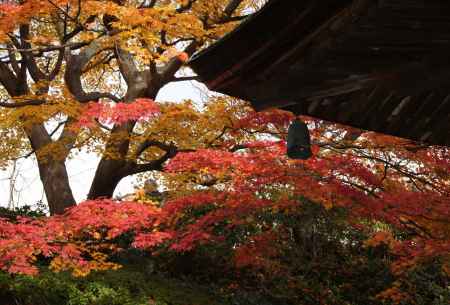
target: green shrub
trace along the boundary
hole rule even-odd
[[[190,283],[184,283],[179,280],[171,280],[153,275],[146,275],[144,271],[134,266],[115,271],[97,272],[85,278],[75,278],[67,273],[53,273],[49,271],[44,271],[37,277],[21,276],[11,276],[0,272],[0,304],[6,304],[37,305],[148,305],[151,299],[155,305],[205,305],[222,304],[217,296],[204,288]]]

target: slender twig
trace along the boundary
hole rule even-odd
[[[74,43],[62,45],[50,46],[46,47],[24,48],[16,48],[4,47],[0,47],[0,51],[5,50],[3,51],[18,52],[32,52],[43,53],[56,51],[68,48],[71,50],[73,50],[86,46],[90,44],[90,42],[77,42],[79,43]]]
[[[176,82],[189,81],[201,81],[200,77],[198,76],[187,76],[185,77],[177,77],[172,80],[172,82]]]
[[[44,104],[47,101],[43,100],[37,99],[35,100],[31,100],[15,102],[14,103],[0,102],[0,106],[6,108],[18,108],[28,106],[35,106]]]

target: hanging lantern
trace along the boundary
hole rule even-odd
[[[291,124],[288,130],[287,145],[287,154],[289,158],[294,159],[299,159],[306,160],[312,156],[310,135],[308,129],[307,125],[299,119],[295,119]]]

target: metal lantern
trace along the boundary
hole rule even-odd
[[[299,119],[295,119],[291,124],[288,130],[287,145],[287,154],[289,158],[293,159],[297,159],[306,160],[312,156],[311,147],[311,143],[310,136],[307,125]]]

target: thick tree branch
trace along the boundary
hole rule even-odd
[[[137,150],[136,151],[136,157],[138,157],[147,149],[151,147],[157,147],[167,152],[171,150],[173,147],[173,145],[167,144],[159,141],[153,140],[147,140],[140,144]]]
[[[61,69],[64,57],[64,51],[62,50],[60,50],[59,54],[58,52],[58,57],[56,61],[55,65],[53,69],[46,78],[50,81],[54,80],[59,73]]]
[[[45,79],[45,75],[38,66],[34,57],[31,53],[27,52],[21,52],[21,54],[24,59],[29,72],[31,76],[35,82]],[[30,25],[21,25],[19,30],[20,34],[20,38],[21,40],[19,45],[18,42],[15,42],[17,48],[27,49],[31,48],[31,44],[29,43],[30,35]]]
[[[160,158],[156,160],[143,164],[136,164],[132,167],[130,175],[132,174],[136,174],[149,171],[156,171],[154,170],[161,171],[163,168],[163,164],[170,159],[176,156],[179,151],[177,150],[176,146],[170,145],[166,151],[166,153]]]
[[[8,93],[12,96],[16,96],[24,93],[26,92],[20,92],[21,90],[19,89],[20,85],[17,78],[14,74],[8,67],[5,63],[0,63],[0,82],[5,88]]]
[[[65,52],[66,62],[66,70],[64,76],[65,81],[70,92],[80,103],[83,103],[91,101],[97,101],[102,98],[108,98],[119,103],[119,98],[110,93],[94,92],[86,93],[83,88],[81,80],[81,77],[83,73],[83,69],[93,57],[105,49],[104,44],[107,37],[102,37],[82,49],[79,54],[72,54],[69,48],[66,48]]]
[[[86,67],[84,68],[82,72],[85,73],[99,66],[109,64],[116,56],[113,54],[106,54],[103,58],[94,63],[90,64]]]
[[[216,23],[220,24],[224,24],[230,22],[236,22],[244,20],[248,18],[254,14],[250,14],[248,15],[237,16],[225,17],[223,18]]]
[[[115,52],[117,60],[119,64],[119,69],[127,84],[130,86],[132,82],[136,81],[137,76],[138,78],[139,71],[135,63],[132,55],[128,52],[122,49],[116,44],[115,48]]]
[[[64,154],[61,156],[63,160],[65,160],[74,146],[76,142],[77,138],[77,133],[74,132],[72,128],[70,128],[70,124],[74,122],[74,119],[70,118],[63,122],[62,121],[63,126],[64,126],[62,131],[61,134],[57,140],[58,141],[63,143],[65,148]],[[50,134],[51,138],[52,134]],[[56,133],[56,128],[55,131]]]
[[[173,81],[175,75],[178,70],[184,65],[184,61],[177,57],[174,57],[169,61],[161,72],[160,74],[161,78],[161,81],[165,84],[170,82]],[[184,49],[184,52],[188,54],[190,56],[195,52],[199,44],[195,41],[191,43]]]
[[[20,78],[19,74],[23,73],[23,70],[19,65],[15,55],[11,50],[14,49],[12,45],[10,44],[8,44],[8,48],[11,48],[9,49],[8,50],[8,55],[10,60],[11,66],[16,76]]]
[[[237,9],[239,6],[243,1],[244,0],[230,0],[224,10],[224,16],[231,17]]]

